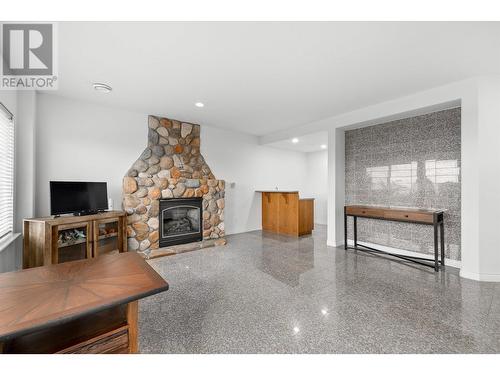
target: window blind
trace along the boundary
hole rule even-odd
[[[13,219],[14,197],[14,127],[12,114],[0,102],[0,238],[13,231]]]

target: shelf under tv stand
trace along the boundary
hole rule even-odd
[[[126,221],[126,213],[122,211],[107,211],[83,216],[68,215],[56,217],[52,216],[48,217],[24,219],[24,233],[23,268],[29,268],[80,259],[90,258],[109,253],[127,251]],[[79,231],[81,235],[69,240],[60,239],[67,232],[73,235],[72,231]]]

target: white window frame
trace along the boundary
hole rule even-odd
[[[12,156],[12,170],[9,172],[12,174],[11,189],[11,202],[10,223],[7,228],[7,232],[0,232],[0,241],[13,234],[14,232],[14,220],[15,190],[15,132],[14,117],[12,113],[0,102],[0,116],[11,123],[12,129],[11,128],[12,134]]]

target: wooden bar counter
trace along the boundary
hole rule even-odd
[[[300,199],[298,191],[259,191],[262,195],[262,230],[267,231],[296,236],[311,234],[314,227],[314,199],[310,198],[306,199]]]
[[[130,252],[110,255],[0,274],[0,353],[71,353],[76,354],[95,353],[136,353],[138,349],[138,300],[169,289],[167,282],[151,268],[139,254]]]

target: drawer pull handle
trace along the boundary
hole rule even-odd
[[[405,215],[406,218],[410,217],[408,216],[410,215]]]
[[[363,214],[367,213],[365,212],[367,211],[362,211]]]

